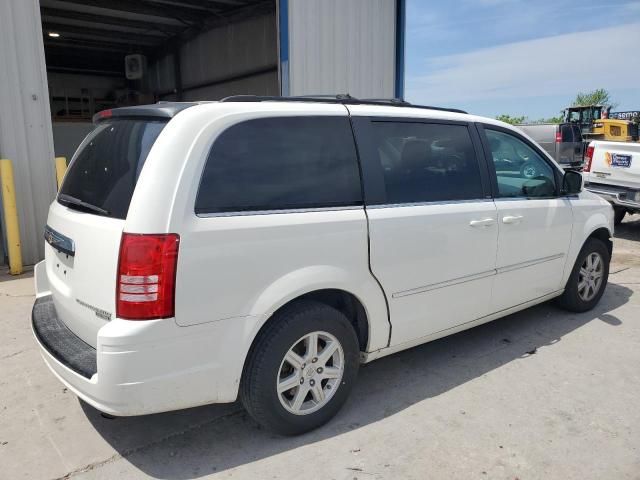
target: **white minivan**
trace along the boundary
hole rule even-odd
[[[413,106],[399,101],[360,100],[347,96],[327,98],[238,96],[207,103],[170,103],[106,110],[95,116],[95,129],[78,148],[47,219],[45,258],[35,269],[37,296],[32,314],[33,329],[46,364],[69,389],[98,410],[114,416],[140,415],[239,399],[260,424],[283,434],[297,434],[324,424],[338,411],[353,387],[360,364],[496,319],[556,297],[570,311],[587,311],[599,301],[607,282],[613,225],[611,205],[582,188],[581,174],[563,170],[529,138],[507,124],[449,109]],[[535,164],[537,175],[524,177],[518,167],[524,161]]]

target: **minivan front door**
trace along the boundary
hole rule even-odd
[[[428,121],[423,119],[361,118],[354,116],[354,124],[363,166],[369,228],[371,270],[382,286],[388,299],[392,328],[391,345],[398,345],[440,332],[488,314],[494,272],[498,228],[496,208],[483,183],[488,179],[475,138],[477,133],[465,123]],[[357,112],[357,107],[349,107],[353,114]]]
[[[496,275],[491,303],[491,314],[542,297],[564,288],[561,284],[571,237],[572,219],[572,209],[568,200],[558,196],[556,168],[524,138],[506,129],[485,126],[486,146],[493,160],[490,164],[495,193],[498,223],[498,244],[496,260]],[[507,167],[521,162],[523,167],[516,169]]]

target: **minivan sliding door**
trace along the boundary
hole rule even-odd
[[[475,129],[465,123],[432,120],[358,117],[355,108],[351,107],[365,184],[365,199],[369,225],[371,269],[381,284],[388,298],[392,328],[391,345],[396,345],[441,332],[488,314],[495,264],[497,237],[497,219],[495,206],[488,192],[487,175]]]

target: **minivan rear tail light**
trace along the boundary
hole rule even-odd
[[[555,135],[555,142],[558,143],[562,143],[562,134],[559,130]]]
[[[117,278],[116,309],[116,317],[131,320],[143,320],[173,317],[175,312],[175,283],[178,251],[180,237],[176,234],[139,234],[123,233],[120,247]]]
[[[592,146],[588,146],[585,155],[585,163],[583,169],[584,172],[590,172],[593,157],[594,151],[594,147]]]

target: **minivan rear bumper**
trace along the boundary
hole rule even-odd
[[[78,374],[89,379],[97,372],[96,357],[96,350],[78,337],[58,318],[51,294],[37,298],[32,309],[32,325],[34,333],[40,344],[55,359]]]
[[[95,349],[77,337],[57,315],[51,293],[45,290],[41,273],[44,266],[42,262],[36,266],[36,300],[32,312],[32,328],[43,358],[50,369],[73,393],[100,411],[116,416],[133,416],[181,409],[212,403],[232,402],[236,400],[244,355],[241,348],[229,348],[237,339],[229,338],[239,334],[247,325],[239,318],[231,325],[225,321],[208,323],[192,327],[179,327],[173,319],[131,321],[115,318],[99,330]]]

